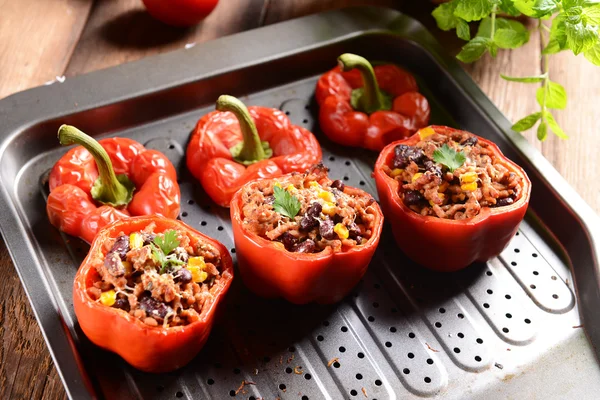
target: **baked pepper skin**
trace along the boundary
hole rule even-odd
[[[320,145],[312,133],[303,127],[293,125],[285,114],[279,110],[265,107],[253,106],[247,108],[235,97],[223,95],[217,102],[217,110],[202,117],[197,123],[188,146],[186,159],[188,168],[214,202],[223,207],[228,207],[235,192],[245,183],[258,178],[273,178],[287,173],[304,171],[321,160],[322,154]],[[240,154],[235,157],[232,152]]]
[[[50,192],[47,203],[47,213],[51,223],[65,233],[81,238],[90,243],[101,228],[111,222],[131,216],[141,215],[160,214],[170,218],[176,218],[180,210],[180,191],[174,166],[163,154],[155,150],[147,150],[139,142],[126,138],[109,138],[96,141],[75,128],[64,125],[59,130],[59,139],[64,145],[76,143],[85,144],[70,149],[52,168],[49,178]],[[93,194],[94,183],[100,188]]]
[[[478,136],[479,142],[488,144],[500,163],[510,171],[516,173],[522,180],[522,188],[521,197],[511,205],[494,208],[484,207],[476,217],[470,219],[458,220],[441,219],[433,216],[421,216],[406,206],[399,196],[399,183],[384,172],[383,165],[391,165],[394,155],[394,149],[399,143],[412,146],[421,140],[418,132],[409,138],[392,143],[385,147],[379,156],[375,166],[374,176],[381,206],[392,228],[397,244],[406,255],[414,261],[430,269],[447,272],[457,271],[477,261],[484,262],[498,255],[502,252],[516,232],[520,223],[523,219],[530,199],[531,183],[523,169],[505,157],[494,143]],[[430,126],[438,134],[448,134],[457,130],[442,126]]]
[[[233,266],[231,257],[225,247],[219,242],[191,228],[182,222],[154,215],[148,216],[134,217],[112,223],[100,231],[92,243],[91,248],[76,274],[73,289],[73,300],[75,312],[80,326],[87,337],[96,345],[117,354],[134,367],[144,372],[159,373],[171,371],[183,366],[192,360],[204,345],[210,333],[218,305],[223,299],[233,279]],[[99,277],[94,265],[103,262],[103,258],[109,250],[105,245],[106,239],[118,237],[121,233],[128,234],[145,229],[151,222],[156,224],[155,232],[162,232],[166,230],[177,229],[187,232],[193,245],[200,240],[210,243],[218,249],[221,256],[221,279],[214,284],[219,286],[216,294],[202,310],[199,320],[187,325],[165,328],[161,326],[153,327],[147,325],[127,312],[116,308],[106,306],[93,300],[87,291]]]
[[[230,213],[239,270],[245,285],[257,295],[267,298],[283,298],[295,304],[304,304],[314,302],[321,304],[329,304],[341,301],[360,280],[366,271],[378,245],[383,224],[383,215],[377,203],[373,203],[375,214],[373,233],[366,243],[335,254],[330,247],[318,253],[299,253],[287,251],[282,243],[265,239],[247,230],[243,223],[241,189],[234,196],[231,202]],[[367,193],[359,189],[346,186],[343,192],[370,197]]]
[[[320,106],[319,117],[321,130],[334,142],[353,147],[361,147],[376,151],[379,151],[390,142],[408,137],[418,129],[428,125],[430,114],[430,107],[426,98],[418,92],[418,86],[413,76],[395,65],[388,64],[371,67],[366,59],[352,54],[343,54],[339,59],[340,65],[321,76],[316,87],[316,99]],[[363,91],[360,95],[356,91]]]

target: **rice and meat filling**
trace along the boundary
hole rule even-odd
[[[173,230],[153,234],[154,227],[152,223],[145,230],[127,235],[122,234],[115,239],[107,242],[105,246],[108,251],[102,263],[98,263],[95,267],[100,277],[88,290],[91,297],[105,305],[123,310],[150,326],[170,327],[189,324],[197,320],[206,301],[214,297],[214,291],[218,287],[213,284],[221,278],[219,268],[221,261],[218,250],[211,245],[198,241],[193,247],[185,231]]]
[[[521,178],[500,163],[492,149],[473,135],[463,131],[456,131],[446,135],[436,133],[432,130],[430,135],[418,142],[415,146],[401,145],[396,146],[392,165],[385,172],[400,183],[399,195],[407,206],[423,216],[432,215],[440,218],[460,220],[474,217],[480,213],[482,207],[500,207],[512,204],[520,198],[522,187]],[[436,161],[435,152],[443,146],[447,146],[452,155],[458,154],[464,162],[453,170]]]
[[[330,247],[336,252],[366,243],[371,238],[375,211],[371,205],[376,201],[366,194],[358,195],[353,191],[346,188],[344,183],[339,180],[331,181],[327,176],[327,170],[322,166],[317,166],[303,174],[297,173],[274,180],[262,180],[247,185],[242,191],[243,209],[243,223],[250,232],[269,240],[281,242],[289,252],[316,253]],[[297,214],[289,216],[278,208],[278,196],[297,199]]]

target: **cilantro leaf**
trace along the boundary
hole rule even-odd
[[[157,236],[154,240],[154,244],[162,251],[164,255],[168,255],[170,253],[178,247],[180,243],[177,237],[177,233],[174,229],[169,231],[165,232],[163,237]]]
[[[535,112],[523,118],[515,123],[511,128],[513,130],[517,132],[522,132],[527,130],[533,127],[537,121],[541,118],[542,114],[541,112]]]
[[[274,196],[275,200],[273,204],[274,210],[282,215],[287,217],[291,219],[297,215],[301,208],[301,203],[296,197],[292,195],[287,191],[277,186],[274,186]]]
[[[545,106],[549,108],[558,109],[562,109],[566,108],[567,102],[567,94],[565,88],[561,85],[555,82],[549,81],[547,90],[545,94]],[[536,92],[536,98],[541,107],[543,106],[544,94],[544,87],[539,87]]]
[[[461,52],[457,56],[458,59],[466,63],[470,63],[480,58],[487,50],[492,48],[492,43],[491,39],[484,37],[476,37],[463,46]]]
[[[454,11],[454,15],[463,19],[468,22],[480,20],[485,17],[489,15],[492,9],[492,2],[489,0],[454,0],[458,2],[456,8]]]
[[[443,145],[443,146],[435,150],[433,154],[433,158],[435,162],[445,165],[449,170],[451,172],[463,165],[466,160],[465,154],[461,152],[457,152],[446,144]]]

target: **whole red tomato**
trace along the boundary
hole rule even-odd
[[[198,23],[211,13],[218,3],[218,0],[142,0],[149,13],[155,18],[167,24],[177,26],[190,26]]]

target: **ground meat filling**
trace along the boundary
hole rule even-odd
[[[386,173],[400,183],[399,195],[406,205],[414,211],[424,216],[430,215],[441,218],[458,220],[472,218],[479,214],[483,207],[500,207],[512,204],[521,197],[522,183],[520,177],[500,163],[492,150],[486,143],[480,142],[476,136],[462,130],[446,135],[435,133],[418,142],[415,146],[401,145],[396,146],[392,165],[384,167]],[[433,160],[433,152],[444,145],[465,154],[466,160],[463,165],[451,172],[443,165]]]
[[[242,193],[244,226],[251,232],[266,239],[281,242],[289,252],[318,253],[330,246],[334,252],[344,251],[349,248],[365,244],[372,235],[375,211],[372,206],[375,201],[371,196],[350,194],[343,182],[339,180],[331,181],[327,176],[327,169],[320,165],[302,174],[297,173],[274,180],[263,180],[246,185]],[[298,199],[300,203],[300,211],[291,219],[274,210],[274,186],[278,186]]]
[[[121,309],[150,326],[171,327],[190,324],[198,319],[206,301],[214,296],[217,288],[215,284],[221,277],[219,269],[221,262],[218,250],[211,245],[200,241],[192,246],[186,232],[176,230],[154,233],[154,225],[150,225],[145,230],[127,235],[122,234],[112,241],[105,244],[108,251],[103,262],[95,266],[100,278],[87,291],[95,300],[107,306]]]

